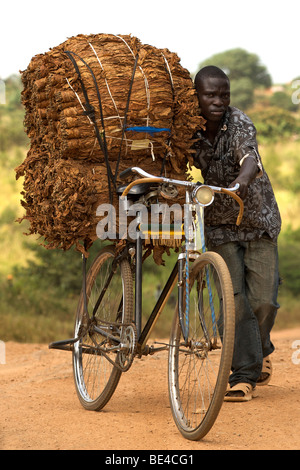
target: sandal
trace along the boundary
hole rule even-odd
[[[268,356],[263,359],[263,362],[261,374],[257,382],[258,387],[259,386],[263,386],[266,385],[270,382],[272,375],[272,370],[273,372],[272,365],[271,361],[269,357],[270,356]]]
[[[249,401],[253,398],[257,397],[257,393],[256,390],[251,384],[247,383],[240,383],[228,389],[225,394],[224,401],[237,402],[244,402]]]

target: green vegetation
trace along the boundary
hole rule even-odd
[[[0,325],[0,339],[5,341],[12,340],[23,342],[48,342],[72,336],[75,310],[82,280],[81,269],[81,255],[73,250],[66,252],[55,250],[47,250],[41,246],[38,237],[24,235],[27,229],[26,222],[19,224],[15,220],[24,213],[20,203],[22,187],[22,181],[15,181],[14,168],[23,161],[29,146],[28,140],[23,130],[24,111],[20,102],[21,83],[18,76],[12,76],[6,82],[6,105],[0,105],[0,164],[1,168],[0,219],[0,286],[1,290],[0,307],[1,320]],[[279,239],[280,253],[280,271],[283,282],[280,288],[280,308],[276,328],[289,327],[300,323],[300,216],[300,172],[299,105],[290,106],[293,86],[287,85],[281,88],[280,96],[260,88],[255,89],[253,101],[247,112],[253,119],[257,128],[260,141],[260,150],[265,167],[273,184],[283,219],[283,228]],[[150,311],[160,287],[167,278],[177,256],[173,254],[169,257],[165,256],[166,267],[157,267],[151,257],[145,263],[143,300],[145,311],[145,319]],[[176,300],[173,296],[169,301],[161,319],[157,322],[155,336],[168,336]],[[101,242],[97,242],[91,251],[89,263],[99,248]]]

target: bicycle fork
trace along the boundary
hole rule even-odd
[[[189,331],[189,278],[188,253],[181,253],[178,258],[178,308],[179,320],[183,336],[186,344],[187,343]]]

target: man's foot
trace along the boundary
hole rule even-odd
[[[257,383],[258,386],[262,386],[266,385],[270,382],[272,375],[272,364],[270,359],[269,356],[268,356],[263,359],[263,364],[261,374],[257,382]]]
[[[225,394],[224,401],[237,402],[244,402],[249,401],[258,396],[256,390],[251,384],[247,383],[239,383],[232,387],[227,390]]]

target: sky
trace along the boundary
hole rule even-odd
[[[159,48],[167,48],[172,52],[176,52],[181,59],[181,64],[193,74],[197,71],[200,63],[217,53],[236,48],[242,48],[251,53],[257,54],[262,64],[266,66],[274,84],[290,82],[300,75],[300,27],[300,0],[252,0],[247,2],[240,0],[188,0],[184,1],[172,0],[104,0],[74,0],[70,1],[60,0],[41,1],[33,0],[21,1],[7,0],[0,5],[0,79],[5,79],[10,75],[26,69],[32,57],[37,54],[44,53],[63,42],[69,37],[79,34],[95,34],[99,33],[130,34],[139,38],[142,43],[149,44]]]

